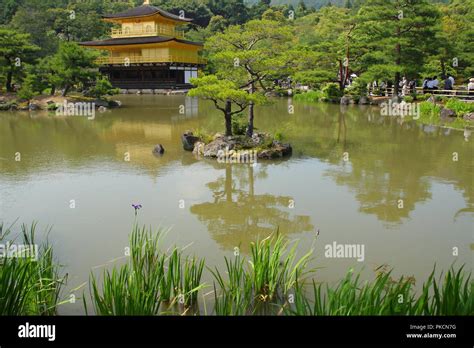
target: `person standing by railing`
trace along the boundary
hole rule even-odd
[[[433,80],[431,82],[431,89],[433,90],[437,90],[439,87],[439,81],[437,77],[438,76],[434,76]]]
[[[415,99],[416,97],[416,81],[417,80],[413,79],[408,83],[409,93],[413,96],[414,96]]]
[[[469,95],[474,95],[474,78],[471,78],[469,81],[468,87]]]
[[[451,79],[449,75],[448,77],[445,78],[444,85],[444,90],[453,90],[454,85],[453,84],[454,79]]]
[[[451,81],[451,83],[453,87],[453,90],[455,85],[455,80],[453,76],[450,74],[448,74],[448,77]]]
[[[423,92],[424,94],[428,93],[429,88],[429,84],[431,84],[431,80],[433,80],[429,77],[428,77],[423,81],[422,88],[423,88]]]

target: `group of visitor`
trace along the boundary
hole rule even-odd
[[[425,78],[422,84],[423,92],[426,93],[429,91],[437,90],[439,86],[439,81],[436,76],[432,77],[429,77]]]
[[[423,82],[422,88],[424,93],[428,93],[431,91],[438,90],[439,88],[439,83],[440,83],[437,76],[433,76],[435,77],[427,77]],[[454,77],[450,74],[448,74],[444,79],[443,91],[444,90],[453,90],[454,88],[455,81]]]

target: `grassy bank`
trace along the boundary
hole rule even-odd
[[[429,101],[424,101],[420,103],[420,116],[417,120],[418,123],[440,126],[445,126],[457,129],[462,129],[473,126],[472,122],[463,118],[466,114],[474,112],[474,104],[460,101],[456,99],[448,99],[438,103],[434,103]],[[456,117],[450,117],[446,119],[441,118],[441,112],[442,108],[446,108],[455,112]]]
[[[129,255],[126,263],[104,271],[99,277],[91,273],[89,285],[92,310],[83,301],[87,314],[110,315],[260,315],[264,314],[275,315],[474,315],[474,283],[471,279],[471,272],[463,267],[453,268],[436,278],[434,270],[424,283],[416,289],[413,277],[392,278],[392,270],[380,266],[373,281],[362,281],[359,274],[349,271],[346,277],[334,286],[318,282],[314,269],[308,267],[314,251],[311,246],[304,255],[298,256],[296,242],[287,241],[277,233],[251,244],[249,257],[243,256],[237,250],[232,257],[224,258],[222,267],[206,268],[204,260],[186,255],[185,250],[175,247],[170,250],[162,250],[162,240],[167,231],[160,230],[156,231],[135,226],[130,236]],[[59,267],[54,261],[51,247],[46,244],[42,246],[37,262],[24,259],[3,258],[0,267],[0,315],[55,315],[60,304],[60,292],[65,280],[59,276]],[[22,232],[25,244],[33,243],[35,225],[28,229],[22,225]],[[205,271],[211,280],[208,284],[202,281]],[[7,235],[2,226],[2,240]]]

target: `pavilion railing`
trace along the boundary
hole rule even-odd
[[[175,30],[177,29],[157,25],[153,27],[149,26],[138,30],[133,30],[111,29],[111,37],[114,38],[139,37],[144,36],[161,36],[174,37],[184,39],[184,30]]]
[[[181,63],[202,64],[206,64],[206,60],[200,57],[191,56],[185,55],[164,55],[160,56],[154,56],[150,57],[144,56],[117,57],[99,57],[96,61],[97,64],[102,65],[122,65],[127,66],[131,64],[154,63]]]

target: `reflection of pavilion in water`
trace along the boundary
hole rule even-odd
[[[179,111],[179,115],[174,115],[171,117],[171,121],[174,122],[178,122],[186,119],[198,117],[199,111],[198,105],[199,106],[198,98],[195,98],[187,97],[186,96],[184,105],[180,105]]]
[[[168,108],[164,107],[165,113],[158,119],[154,113],[160,108],[155,108],[151,109],[150,114],[143,113],[141,117],[135,117],[118,118],[101,132],[101,137],[105,142],[114,144],[116,157],[119,161],[123,161],[124,157],[128,155],[132,164],[149,170],[151,175],[155,176],[157,168],[166,166],[168,164],[180,160],[185,164],[194,163],[195,159],[187,153],[183,151],[182,147],[177,143],[185,130],[195,128],[198,116],[198,100],[195,98],[186,97],[182,99],[184,102],[180,107],[172,108]],[[165,149],[165,156],[153,156],[152,151],[156,144],[162,144]]]
[[[213,166],[224,169],[224,176],[207,184],[213,195],[213,201],[196,204],[192,205],[190,209],[207,227],[214,240],[224,248],[230,250],[240,246],[244,252],[248,251],[250,242],[264,238],[277,230],[283,234],[288,234],[312,231],[314,227],[311,223],[309,216],[292,214],[289,206],[292,196],[278,196],[270,194],[256,194],[255,189],[256,178],[264,179],[267,175],[261,163],[256,174],[252,165],[240,165],[231,164],[221,165],[217,164]]]

